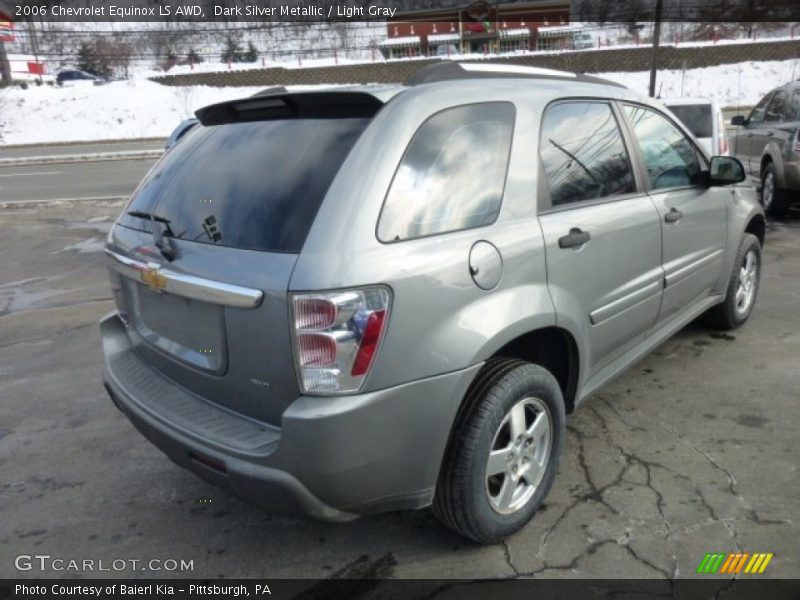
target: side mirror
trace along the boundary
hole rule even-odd
[[[709,186],[722,186],[740,183],[746,181],[746,175],[745,170],[742,164],[738,159],[728,156],[715,156],[711,158],[708,181]]]
[[[731,125],[738,126],[742,126],[747,124],[747,120],[744,116],[740,115],[737,115],[731,118]]]

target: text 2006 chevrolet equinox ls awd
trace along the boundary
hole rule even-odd
[[[703,312],[720,327],[735,328],[748,320],[758,289],[765,221],[752,186],[735,185],[745,179],[741,163],[730,157],[708,157],[672,115],[622,87],[589,77],[519,68],[449,63],[421,69],[405,86],[341,88],[334,91],[291,93],[281,89],[199,110],[199,122],[145,177],[109,235],[107,252],[117,309],[102,321],[106,386],[113,400],[143,434],[180,465],[268,510],[338,521],[369,513],[430,506],[448,527],[485,544],[507,536],[528,522],[552,485],[564,445],[566,412]]]

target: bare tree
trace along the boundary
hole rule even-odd
[[[174,94],[182,112],[182,119],[190,118],[193,114],[193,110],[195,88],[191,86],[179,86],[174,88]]]
[[[5,121],[3,121],[3,116],[8,114],[6,108],[9,104],[8,95],[10,87],[0,87],[0,143],[4,143],[3,131],[6,125]]]
[[[111,68],[114,69],[117,75],[123,75],[127,79],[129,75],[129,69],[133,54],[133,46],[117,36],[116,35],[110,48],[108,48],[108,61]]]

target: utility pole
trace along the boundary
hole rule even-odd
[[[36,68],[39,69],[38,45],[38,41],[36,37],[36,33],[32,17],[28,22],[28,29],[32,51],[34,55],[34,60],[37,66]],[[42,77],[41,73],[38,73],[38,81],[41,86],[42,81]]]
[[[10,86],[11,84],[11,72],[10,63],[9,63],[4,41],[0,40],[0,77],[2,80],[2,84]]]
[[[0,76],[4,85],[11,85],[11,69],[6,50],[3,38],[5,34],[5,27],[0,32]],[[13,14],[11,6],[4,0],[0,0],[0,21],[11,23],[11,14]],[[9,32],[14,31],[9,28]]]
[[[657,0],[655,10],[655,20],[653,33],[651,65],[650,73],[649,94],[650,97],[655,97],[657,67],[656,62],[660,41],[662,14],[663,0]]]

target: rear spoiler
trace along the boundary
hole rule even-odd
[[[343,91],[307,92],[290,93],[279,87],[273,94],[268,90],[251,97],[211,105],[195,111],[196,118],[205,126],[252,121],[297,118],[344,118],[373,117],[383,105],[382,101],[371,94],[365,92]]]

